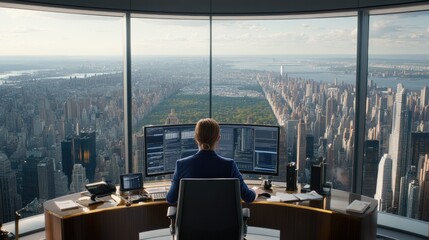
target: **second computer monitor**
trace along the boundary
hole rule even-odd
[[[240,171],[244,173],[266,175],[278,175],[279,157],[279,126],[256,125],[242,124],[220,124],[221,138],[217,147],[216,152],[223,157],[234,159]],[[175,164],[178,159],[192,155],[198,151],[198,147],[194,139],[195,124],[183,124],[179,125],[173,125],[151,126],[145,127],[145,149],[146,165],[145,163],[146,176],[164,175],[173,173],[175,168]]]
[[[143,178],[142,173],[130,173],[128,174],[124,174],[120,175],[120,191],[132,191],[139,190],[143,189]]]

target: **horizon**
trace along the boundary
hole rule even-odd
[[[314,57],[326,56],[331,57],[341,57],[345,56],[350,57],[356,57],[356,54],[331,54],[328,53],[324,54],[217,54],[213,54],[213,57],[276,57],[291,57],[295,56]],[[31,58],[35,57],[40,58],[60,58],[58,57],[67,58],[103,58],[107,57],[116,58],[123,58],[125,55],[85,55],[80,55],[4,55],[0,56],[0,58],[25,58],[29,57]],[[137,57],[141,57],[145,58],[152,57],[156,57],[161,58],[170,57],[174,58],[179,57],[209,57],[209,54],[189,54],[185,55],[163,54],[158,55],[156,54],[132,54],[132,58]],[[414,57],[429,57],[429,53],[412,54],[402,53],[396,53],[394,54],[367,54],[370,56],[377,56],[394,57],[398,56],[405,57],[403,56]]]

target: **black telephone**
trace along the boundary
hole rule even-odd
[[[116,192],[116,186],[110,182],[109,182],[102,181],[98,182],[87,184],[85,186],[88,191],[91,195],[91,199],[94,201],[96,197],[108,196],[109,195]]]

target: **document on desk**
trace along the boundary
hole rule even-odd
[[[281,202],[280,198],[276,196],[271,196],[270,198],[266,199],[266,201],[271,202]]]
[[[346,209],[347,212],[360,213],[364,213],[370,206],[370,202],[363,201],[357,200],[355,200],[347,206]]]
[[[72,200],[66,200],[64,201],[55,201],[55,203],[58,207],[59,209],[63,211],[66,210],[74,209],[79,208],[79,205]]]
[[[323,199],[323,196],[319,194],[315,191],[313,191],[306,193],[294,194],[294,196],[298,198],[298,199],[302,201],[307,200],[318,200]]]
[[[276,197],[278,197],[279,198],[281,202],[298,201],[300,200],[293,194],[278,192],[276,193]]]

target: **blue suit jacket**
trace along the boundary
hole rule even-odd
[[[171,184],[171,186],[166,199],[168,203],[173,204],[177,202],[178,198],[179,186],[181,178],[238,178],[240,182],[241,198],[246,202],[252,202],[255,198],[255,192],[249,189],[243,180],[242,176],[233,160],[219,156],[213,151],[201,150],[194,155],[181,159],[176,162],[176,167]]]

